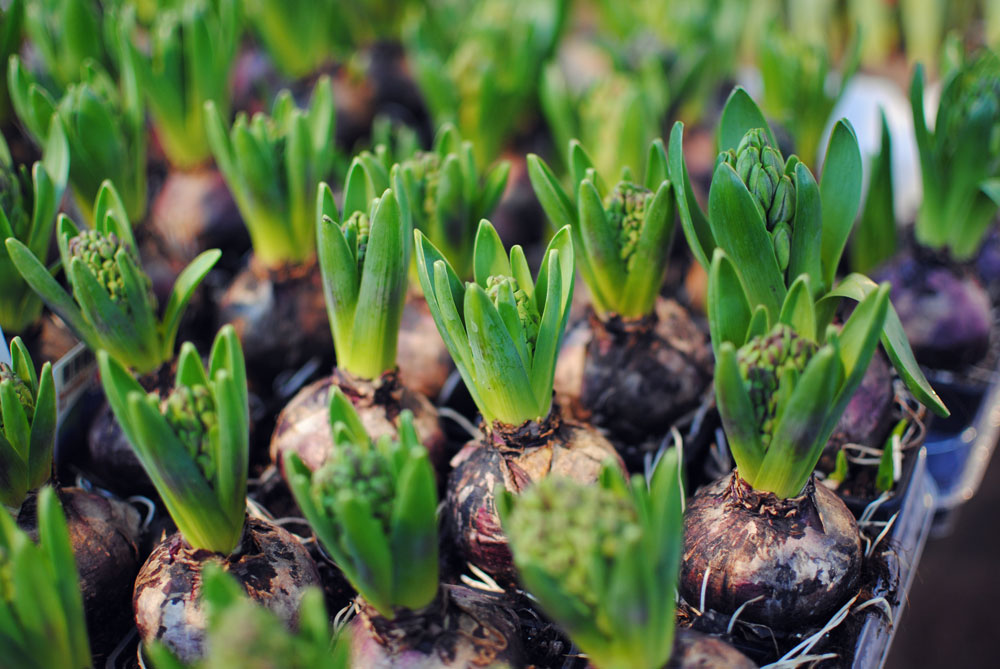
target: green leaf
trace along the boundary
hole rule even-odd
[[[172,358],[177,334],[183,314],[197,287],[212,268],[221,257],[221,251],[213,249],[200,253],[178,276],[173,287],[165,309],[160,331],[163,348],[163,360]]]
[[[719,151],[725,151],[730,149],[735,150],[747,132],[754,129],[763,129],[771,146],[777,148],[778,144],[762,112],[746,90],[737,85],[730,94],[723,109],[719,124]]]
[[[881,337],[881,341],[894,367],[903,379],[909,389],[919,401],[941,416],[947,416],[951,413],[927,381],[916,361],[896,311],[890,302]],[[838,284],[823,301],[844,297],[859,301],[878,288],[875,282],[861,274],[853,273]]]
[[[475,280],[481,287],[486,287],[490,276],[511,276],[512,272],[509,260],[498,234],[490,222],[485,219],[479,222],[474,249],[474,274]]]
[[[644,183],[645,187],[655,192],[659,190],[663,182],[669,180],[669,169],[666,151],[662,139],[657,138],[650,145],[647,155],[646,167]]]
[[[151,405],[144,393],[131,392],[126,398],[128,416],[116,416],[120,423],[129,422],[137,440],[131,444],[179,530],[190,545],[227,555],[238,545],[243,525],[243,513],[237,519],[220,506],[219,500],[195,462],[157,408]]]
[[[8,507],[19,508],[29,489],[29,477],[28,466],[22,456],[17,450],[5,437],[2,431],[0,431],[0,504]],[[4,630],[1,625],[0,630]]]
[[[758,474],[753,480],[747,479],[755,489],[769,491],[782,498],[790,498],[799,494],[815,468],[829,435],[825,428],[825,421],[843,379],[843,371],[836,352],[831,346],[824,346],[814,355],[801,375],[789,400],[779,411],[771,440]]]
[[[791,250],[787,277],[797,277],[804,274],[808,276],[814,297],[823,294],[830,284],[825,283],[822,258],[823,214],[819,188],[812,174],[805,164],[800,162],[795,165],[795,217],[792,229]]]
[[[30,490],[39,486],[50,478],[53,465],[52,461],[56,434],[56,395],[50,361],[43,365],[37,392],[29,442],[27,481]]]
[[[343,527],[342,543],[345,550],[350,556],[357,574],[351,584],[382,615],[390,619],[394,618],[392,595],[393,574],[390,548],[379,521],[375,519],[368,501],[347,491],[341,491],[335,498],[336,516]]]
[[[730,165],[721,162],[716,169],[709,195],[709,218],[714,236],[719,246],[725,251],[739,271],[751,306],[762,305],[773,315],[778,314],[786,292],[783,275],[777,263],[771,239],[751,194]]]
[[[184,342],[181,347],[177,360],[177,369],[175,379],[175,387],[188,386],[186,387],[203,386],[208,387],[210,382],[201,361],[199,353],[191,342]]]
[[[61,287],[48,270],[22,242],[10,237],[6,242],[7,251],[17,270],[33,290],[39,295],[49,308],[59,316],[90,349],[95,350],[100,346],[96,330],[85,320],[74,299]]]
[[[83,604],[74,557],[74,553],[64,515],[54,490],[46,486],[40,490],[38,501],[38,529],[40,542],[49,559],[50,577],[60,602],[61,611],[67,625],[67,636],[74,661],[88,663],[90,658],[90,652]]]
[[[838,265],[858,212],[862,183],[862,165],[860,151],[854,131],[849,122],[843,119],[835,124],[828,146],[820,182],[820,190],[822,205],[822,261],[824,286],[834,285]]]
[[[566,226],[572,226],[576,218],[575,208],[572,201],[563,188],[549,167],[536,154],[528,154],[527,159],[529,178],[536,196],[554,230],[559,230]]]
[[[735,347],[727,340],[718,345],[718,356],[715,373],[715,386],[718,409],[724,425],[729,446],[742,477],[753,485],[765,456],[764,447],[760,439],[760,427],[757,422],[751,402],[739,371]]]
[[[669,178],[674,185],[674,190],[677,201],[677,209],[688,244],[698,262],[707,270],[710,264],[709,260],[716,246],[712,230],[695,197],[684,161],[683,148],[683,124],[679,121],[674,124],[669,140],[668,155]]]
[[[211,388],[216,401],[219,425],[217,444],[215,476],[214,486],[220,506],[226,511],[234,523],[241,519],[246,507],[247,482],[249,461],[249,408],[245,399],[245,392],[241,391],[232,375],[226,370],[220,370],[214,377]]]
[[[329,422],[332,427],[342,425],[344,432],[344,437],[352,444],[368,444],[370,439],[366,429],[351,401],[338,386],[333,385],[329,394]]]
[[[415,611],[427,606],[436,596],[438,589],[438,565],[437,498],[435,478],[426,450],[421,446],[412,448],[396,483],[397,491],[393,506],[391,522],[390,549],[393,556],[394,583],[393,605],[404,606]],[[412,417],[408,421],[412,428]]]
[[[664,179],[659,184],[645,217],[645,221],[641,229],[639,238],[630,261],[630,267],[623,293],[625,300],[622,307],[622,315],[628,317],[637,317],[652,313],[667,269],[674,228],[676,208],[672,184]]]
[[[870,168],[871,174],[867,196],[860,219],[855,228],[850,247],[850,263],[852,270],[864,273],[871,271],[894,254],[897,247],[897,237],[892,178],[892,153],[891,136],[884,110],[880,110],[881,124],[881,150],[872,160]]]
[[[393,192],[387,189],[380,199],[372,220],[367,250],[358,291],[357,303],[364,308],[354,310],[351,348],[339,352],[342,367],[363,378],[374,379],[395,366],[398,334],[406,289],[407,271],[409,263],[407,238],[409,234]]]
[[[0,385],[0,412],[3,418],[3,431],[8,442],[13,446],[23,462],[28,462],[30,439],[30,428],[26,414],[15,389],[12,381],[2,381]]]
[[[533,392],[528,370],[524,366],[513,342],[496,309],[483,289],[478,284],[469,284],[465,293],[464,310],[475,380],[480,395],[486,403],[488,411],[482,411],[487,420],[497,420],[510,425],[519,425],[525,421],[544,418],[540,413],[536,397]]]
[[[797,277],[791,286],[783,304],[778,322],[788,325],[796,332],[813,340],[817,340],[817,326],[814,302],[811,292],[809,276],[804,274]]]
[[[617,231],[612,226],[607,218],[602,201],[595,185],[589,179],[585,179],[579,184],[578,203],[579,237],[582,242],[581,255],[585,255],[592,272],[593,279],[597,282],[596,291],[599,295],[606,296],[612,307],[618,310],[622,302],[623,290],[627,278],[626,269],[621,258]]]
[[[751,317],[751,310],[735,267],[722,249],[716,248],[709,271],[707,291],[707,310],[712,346],[717,357],[722,344],[728,342],[737,347],[742,346],[747,341],[747,332]]]

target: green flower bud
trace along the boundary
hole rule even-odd
[[[180,386],[172,390],[162,406],[162,413],[178,438],[198,465],[208,482],[214,480],[216,463],[213,456],[212,437],[212,430],[218,428],[218,420],[213,396],[207,387],[199,385],[194,387]],[[151,401],[157,401],[157,395],[150,394]]]
[[[789,223],[794,219],[795,199],[794,184],[789,176],[785,174],[785,162],[778,151],[767,144],[767,138],[764,129],[755,129],[747,132],[735,151],[730,150],[720,154],[717,163],[724,162],[732,166],[753,196],[769,231],[773,231],[779,223]]]
[[[354,211],[350,216],[342,225],[342,229],[350,244],[352,239],[356,245],[354,250],[359,270],[363,267],[370,230],[370,221],[367,214],[359,211]]]
[[[984,142],[988,142],[992,153],[996,154],[1000,148],[1000,58],[990,52],[983,52],[971,65],[962,69],[956,76],[960,78],[954,85],[958,87],[957,94],[946,107],[942,107],[942,117],[939,121],[940,128],[934,134],[942,140],[947,152],[951,155],[957,148],[955,144],[957,138],[962,136],[962,129],[969,124],[970,119],[993,119],[990,136],[982,138]]]
[[[433,221],[437,214],[437,189],[442,161],[438,153],[419,151],[411,158],[403,164],[412,167],[417,184],[417,201],[421,203],[421,209],[425,221]]]
[[[520,565],[535,565],[559,580],[562,589],[596,611],[604,604],[601,599],[607,583],[594,581],[607,575],[616,558],[628,551],[635,550],[635,543],[641,538],[641,530],[634,506],[628,498],[601,487],[581,484],[569,479],[554,476],[542,479],[520,494],[505,528],[516,547],[515,554]],[[604,563],[605,569],[594,568]]]
[[[29,425],[33,422],[35,403],[34,397],[30,388],[6,363],[0,362],[0,383],[9,381],[13,386],[16,395],[25,413]],[[0,410],[0,430],[4,428],[3,414]]]
[[[638,244],[647,211],[654,196],[653,192],[643,187],[627,182],[620,182],[608,196],[605,202],[605,209],[607,217],[614,227],[618,229],[620,257],[625,264],[627,269],[631,271],[634,254]]]
[[[314,474],[312,492],[316,505],[326,511],[326,516],[339,525],[340,515],[337,510],[337,498],[342,495],[352,495],[368,502],[374,518],[381,523],[384,532],[389,535],[395,489],[394,481],[389,463],[384,455],[373,448],[346,443],[339,449],[335,455]]]
[[[84,230],[68,241],[69,254],[73,258],[80,258],[91,271],[101,285],[105,287],[111,300],[117,304],[127,306],[124,290],[124,283],[120,269],[114,257],[119,250],[123,249],[131,253],[131,249],[120,240],[113,233],[106,236],[95,230]],[[145,281],[147,290],[152,291],[151,280],[145,275],[140,273]]]
[[[498,306],[500,286],[506,285],[510,287],[516,301],[518,317],[524,329],[527,343],[529,350],[533,352],[537,338],[540,320],[540,316],[532,299],[519,287],[516,279],[512,277],[503,275],[492,275],[487,278],[487,294],[494,305]]]
[[[765,448],[769,445],[777,410],[777,401],[779,386],[782,377],[788,370],[800,375],[818,348],[816,343],[799,335],[786,324],[777,324],[768,335],[757,336],[738,350],[737,359],[741,375],[746,385],[760,430],[762,442]]]

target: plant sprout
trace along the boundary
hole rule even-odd
[[[93,220],[91,205],[104,181],[110,180],[117,184],[130,220],[139,221],[144,217],[147,202],[146,163],[146,146],[144,116],[134,70],[130,58],[122,57],[123,68],[117,84],[98,64],[88,61],[83,65],[78,82],[69,86],[58,101],[34,80],[17,57],[11,57],[8,68],[8,78],[12,103],[19,118],[33,140],[39,146],[47,146],[52,115],[58,114],[70,148],[69,180],[73,187],[78,207],[88,221]]]
[[[31,249],[15,238],[7,239],[6,250],[22,277],[52,310],[94,351],[105,349],[117,360],[140,375],[150,373],[173,358],[176,337],[184,311],[198,285],[222,254],[217,250],[205,251],[193,260],[177,278],[161,320],[157,316],[157,306],[149,277],[141,270],[136,243],[123,202],[111,182],[104,182],[94,205],[96,228],[80,230],[66,215],[60,215],[57,227],[57,239],[61,260],[72,294],[65,291]]]
[[[640,166],[645,158],[644,148],[661,135],[661,121],[667,110],[667,94],[662,89],[662,75],[655,63],[647,61],[656,68],[645,67],[636,73],[616,71],[595,81],[578,94],[574,92],[558,64],[552,63],[544,70],[539,94],[542,108],[557,147],[571,147],[562,156],[564,165],[571,165],[574,138],[581,145],[590,147],[596,172],[614,181],[618,179],[626,167]]]
[[[842,95],[847,83],[858,67],[860,58],[860,42],[856,40],[849,47],[835,85],[831,86],[830,77],[832,68],[831,57],[828,48],[795,33],[773,26],[760,45],[758,60],[763,81],[763,105],[766,112],[783,123],[792,136],[798,156],[809,166],[816,166],[822,136],[834,107]]]
[[[510,163],[502,160],[482,175],[476,166],[472,142],[462,140],[455,126],[445,123],[435,137],[433,149],[429,152],[418,151],[409,158],[399,162],[397,188],[411,204],[408,208],[414,229],[420,230],[445,256],[462,278],[470,277],[472,271],[475,231],[479,221],[489,216],[502,196],[509,175]]]
[[[661,459],[648,482],[638,474],[628,483],[617,467],[605,467],[596,486],[554,476],[543,478],[516,496],[505,490],[496,497],[504,528],[508,535],[521,582],[545,612],[567,632],[596,668],[665,667],[674,644],[675,593],[683,543],[683,492],[677,452],[671,448]]]
[[[313,474],[296,453],[286,453],[285,460],[289,483],[296,500],[317,536],[351,584],[382,616],[393,620],[399,607],[417,611],[432,603],[438,591],[438,570],[437,499],[435,477],[426,449],[419,442],[409,410],[401,413],[397,442],[385,435],[375,443],[371,441],[351,401],[336,386],[330,393],[330,422],[333,434],[334,453],[325,465]]]
[[[684,232],[695,258],[708,270],[715,248],[723,249],[737,271],[752,309],[763,308],[770,322],[776,322],[792,283],[802,274],[807,275],[810,294],[817,303],[817,333],[831,323],[841,299],[860,301],[879,287],[865,275],[854,273],[837,283],[835,274],[855,220],[861,195],[861,157],[854,131],[846,119],[835,123],[827,149],[822,178],[818,184],[807,166],[792,155],[785,161],[759,108],[742,88],[737,87],[731,94],[720,119],[719,140],[721,150],[710,187],[707,217],[695,200],[683,157],[683,124],[677,123],[672,131],[668,153],[669,172],[676,189],[678,209]],[[881,339],[891,361],[916,398],[942,416],[949,412],[919,369],[897,314],[890,304]],[[787,211],[793,200],[787,195],[789,182],[794,188],[794,212]]]
[[[308,110],[297,109],[289,91],[282,91],[277,97],[270,117],[258,112],[251,117],[241,112],[228,132],[220,111],[212,101],[205,102],[208,139],[218,166],[228,184],[249,231],[255,255],[267,268],[276,268],[287,263],[307,263],[315,256],[315,193],[319,183],[332,177],[340,157],[334,149],[335,112],[331,82],[326,76],[316,83]]]
[[[365,169],[361,161],[356,158],[349,171],[344,190],[344,214],[338,212],[332,191],[325,182],[319,185],[317,233],[320,262],[327,308],[339,368],[361,378],[375,379],[396,366],[397,339],[406,290],[411,233],[394,192],[386,187],[388,179],[383,175]]]
[[[537,196],[550,221],[558,228],[570,227],[581,274],[587,284],[595,310],[603,318],[615,313],[624,318],[640,318],[652,312],[666,270],[675,217],[674,197],[671,182],[666,179],[667,160],[662,141],[656,140],[650,144],[647,156],[644,185],[637,184],[628,166],[623,171],[622,180],[609,190],[579,141],[571,140],[569,150],[571,174],[576,187],[568,194],[544,162],[534,154],[528,156],[529,174]]]
[[[731,451],[740,476],[755,489],[772,492],[780,498],[796,497],[803,490],[840,418],[863,377],[873,355],[889,309],[889,285],[884,283],[861,299],[840,331],[818,316],[824,305],[813,300],[809,275],[801,274],[788,290],[777,316],[753,302],[743,288],[737,267],[722,249],[716,249],[709,275],[708,311],[713,345],[716,352],[715,383],[717,403]]]
[[[944,84],[933,131],[927,127],[924,105],[924,71],[918,65],[912,80],[910,96],[920,162],[923,187],[923,200],[916,219],[915,232],[918,242],[931,248],[946,250],[958,261],[970,259],[977,251],[1000,205],[1000,57],[990,51],[983,51],[953,72]]]
[[[205,102],[211,99],[226,119],[229,115],[229,79],[241,32],[240,5],[234,0],[186,0],[179,7],[158,12],[149,33],[149,54],[139,50],[134,37],[129,45],[140,85],[148,101],[159,139],[171,164],[182,169],[196,166],[211,157],[204,121]]]
[[[418,230],[414,233],[419,278],[432,315],[464,382],[488,426],[496,422],[516,426],[528,421],[546,419],[551,407],[555,362],[568,318],[574,283],[574,257],[570,229],[562,228],[551,240],[543,258],[537,281],[533,281],[522,247],[514,246],[508,256],[493,226],[485,220],[480,223],[474,250],[474,281],[463,283],[438,249]]]
[[[10,346],[11,365],[0,361],[0,504],[17,509],[29,492],[41,486],[50,478],[55,440],[56,418],[56,396],[51,363],[46,362],[38,375],[28,351],[20,337],[14,337]]]
[[[146,393],[124,366],[103,350],[98,352],[98,362],[103,388],[114,414],[184,539],[191,547],[228,555],[239,545],[245,521],[249,447],[249,413],[245,363],[238,339],[232,326],[224,326],[216,336],[206,369],[195,347],[189,341],[184,344],[178,357],[175,386],[166,398]]]
[[[53,118],[51,124],[43,159],[32,166],[30,176],[24,167],[15,168],[5,140],[0,138],[0,239],[13,238],[19,240],[37,257],[46,259],[56,215],[67,183],[69,164],[69,149],[59,119]],[[0,246],[0,326],[7,333],[22,333],[39,319],[43,303],[24,281],[14,266],[4,246]]]

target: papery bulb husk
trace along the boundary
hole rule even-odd
[[[724,667],[728,669],[755,669],[759,666],[722,639],[686,628],[677,628],[675,634],[674,647],[669,661],[663,669],[712,669]]]
[[[444,515],[445,532],[450,534],[462,559],[479,567],[504,585],[516,583],[516,573],[511,552],[495,506],[495,490],[498,483],[512,493],[519,493],[534,481],[549,475],[563,476],[585,484],[596,482],[603,465],[610,461],[624,469],[624,464],[612,444],[592,426],[559,416],[559,408],[554,406],[545,422],[529,421],[519,426],[499,426],[482,438],[468,443],[452,460],[453,471],[449,477]]]
[[[657,298],[655,315],[635,320],[625,320],[615,315],[603,320],[591,312],[586,335],[570,338],[570,342],[584,347],[582,359],[579,348],[564,351],[557,366],[558,383],[557,392],[568,399],[573,411],[596,426],[607,429],[615,443],[634,444],[653,438],[660,439],[676,419],[697,406],[712,377],[712,354],[707,338],[697,327],[685,309],[676,300]]]
[[[275,376],[284,371],[296,371],[313,356],[332,363],[332,337],[328,323],[319,267],[315,260],[303,265],[291,265],[273,270],[264,267],[253,257],[248,266],[234,277],[218,304],[218,327],[229,322],[234,325],[242,345],[251,389],[265,397],[270,397]]]
[[[218,248],[223,251],[222,264],[237,261],[250,247],[250,238],[239,211],[221,174],[215,169],[205,167],[192,170],[170,170],[151,206],[147,233],[156,237],[162,250],[179,272],[204,249]],[[236,271],[238,267],[230,266],[231,271]]]
[[[203,656],[206,625],[206,613],[200,601],[202,567],[210,561],[217,562],[243,586],[250,598],[268,608],[291,627],[296,624],[301,597],[309,586],[321,586],[317,568],[304,546],[291,534],[277,525],[255,518],[248,518],[239,547],[229,556],[191,547],[178,532],[158,544],[142,567],[135,582],[133,605],[136,625],[143,643],[161,642],[182,661],[189,663]]]
[[[109,405],[104,401],[95,415],[87,432],[87,451],[84,461],[78,465],[103,487],[122,495],[138,494],[152,496],[158,494]],[[137,379],[145,391],[158,393],[162,397],[166,397],[174,386],[175,360]]]
[[[118,499],[105,497],[79,488],[56,488],[66,521],[84,603],[88,634],[94,655],[108,654],[127,632],[130,623],[129,604],[134,579],[140,568],[140,514],[134,507]],[[32,493],[21,507],[17,520],[19,526],[37,540],[37,497]]]
[[[879,271],[874,278],[880,281],[890,281],[892,285],[891,298],[917,360],[922,364],[937,369],[960,370],[967,366],[981,361],[987,355],[993,318],[989,295],[971,272],[903,254]]]
[[[284,475],[284,453],[296,452],[310,470],[317,471],[333,453],[333,444],[329,410],[329,392],[335,383],[352,402],[369,436],[376,441],[384,434],[396,439],[400,412],[409,409],[414,415],[414,427],[436,470],[443,471],[447,461],[447,439],[438,421],[437,409],[426,397],[401,385],[396,371],[390,371],[373,381],[358,378],[336,368],[333,375],[316,381],[299,391],[279,414],[271,440],[270,451],[271,458]]]
[[[438,397],[454,367],[451,357],[438,331],[424,296],[411,293],[403,308],[397,346],[397,360],[399,379],[403,386],[432,399]]]
[[[518,630],[518,617],[508,606],[502,596],[456,585],[442,585],[438,596],[428,607],[416,612],[398,608],[395,619],[386,619],[360,598],[356,601],[360,611],[350,624],[352,666],[370,669],[387,669],[391,668],[424,669],[479,667],[519,667],[525,665]]]
[[[836,494],[810,478],[801,496],[781,500],[771,493],[754,490],[734,472],[695,493],[685,512],[685,533],[679,592],[691,606],[701,608],[701,593],[706,572],[710,573],[705,587],[704,607],[728,615],[746,602],[762,594],[764,599],[746,606],[740,616],[743,620],[764,624],[776,630],[793,630],[827,618],[858,590],[862,561],[861,538],[855,518]]]

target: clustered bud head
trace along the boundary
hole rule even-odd
[[[990,129],[989,135],[981,139],[987,144],[992,155],[1000,154],[1000,62],[995,54],[984,54],[958,73],[958,94],[953,103],[942,109],[942,124],[935,134],[943,139],[947,151],[954,152],[956,144],[964,129],[972,119],[990,118],[995,120]]]
[[[501,286],[508,286],[513,294],[516,304],[518,317],[524,331],[529,351],[534,352],[539,328],[540,316],[534,302],[518,284],[517,280],[513,277],[504,275],[490,275],[487,280],[487,294],[493,304],[499,308],[500,292]]]
[[[755,337],[737,351],[737,360],[741,376],[746,384],[765,449],[769,444],[777,411],[779,385],[786,372],[801,374],[818,348],[816,343],[799,335],[786,324],[777,324],[769,334]]]
[[[24,411],[29,425],[32,423],[34,417],[35,403],[35,399],[31,389],[28,384],[17,375],[10,366],[0,361],[0,383],[9,381],[13,386],[15,394]],[[4,426],[3,413],[0,411],[0,431]]]
[[[731,149],[720,154],[719,159],[732,166],[753,196],[772,238],[779,266],[783,271],[787,268],[790,255],[791,225],[795,211],[795,186],[790,176],[785,173],[786,163],[779,152],[768,144],[764,129],[756,128],[746,133],[735,151]]]
[[[70,257],[80,258],[93,273],[99,283],[107,289],[112,302],[128,307],[124,289],[124,280],[115,258],[118,251],[124,249],[128,252],[128,246],[113,233],[105,235],[95,230],[87,229],[70,239],[68,245]],[[151,281],[143,275],[150,289]]]
[[[371,223],[367,213],[355,210],[341,226],[349,245],[354,252],[357,261],[357,265],[359,272],[363,268],[369,237],[371,227]]]
[[[212,431],[218,429],[218,420],[214,399],[208,388],[202,385],[197,385],[193,387],[180,386],[171,391],[162,407],[162,413],[178,438],[195,461],[209,484],[214,480],[216,463],[212,453]],[[158,401],[157,394],[150,394],[151,401]]]
[[[436,152],[418,151],[408,160],[404,164],[412,167],[417,189],[417,195],[425,220],[430,221],[435,220],[437,209],[437,202],[436,202],[441,164],[441,157]]]
[[[561,588],[594,610],[601,609],[604,583],[594,583],[595,576],[609,572],[616,559],[625,552],[633,550],[643,534],[632,499],[602,487],[582,485],[569,479],[554,476],[541,479],[521,494],[505,528],[515,545],[517,564],[537,566],[550,575],[558,575]],[[605,569],[595,569],[595,560],[605,565]]]
[[[344,494],[350,494],[367,502],[370,506],[373,518],[379,522],[384,532],[389,534],[392,509],[396,494],[394,478],[391,473],[389,464],[384,454],[372,448],[343,441],[336,455],[314,474],[312,493],[316,506],[327,514],[339,531],[343,532],[342,521],[338,512],[337,497]]]
[[[651,190],[628,182],[620,182],[606,198],[605,207],[608,220],[618,230],[620,257],[629,272],[633,269],[634,253],[637,247],[645,218],[654,194]]]

